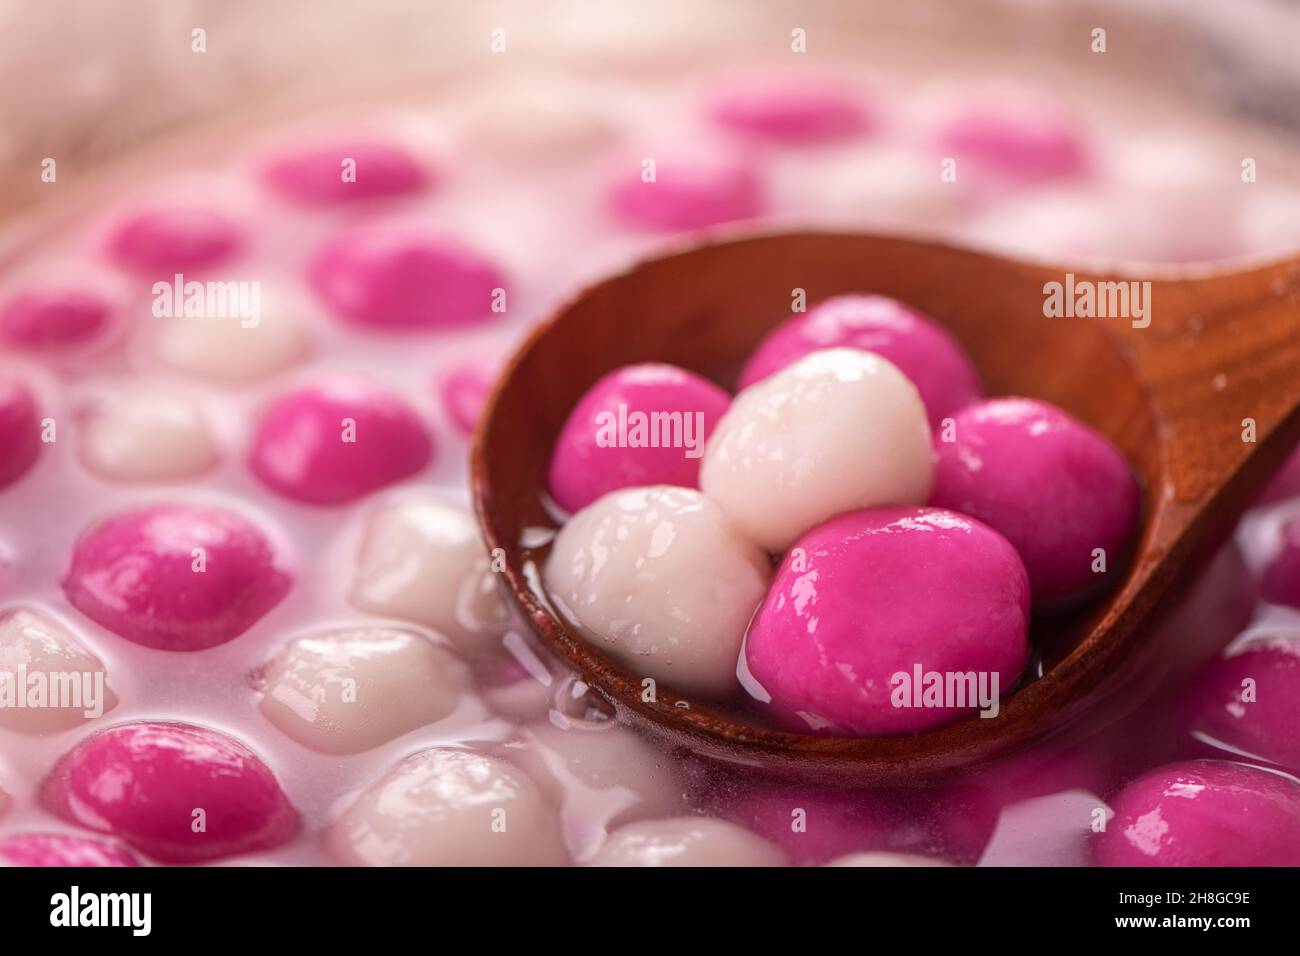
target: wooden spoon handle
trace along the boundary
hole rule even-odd
[[[1224,506],[1241,504],[1300,437],[1300,258],[1242,272],[1198,278],[1150,282],[1146,317],[1115,327],[1149,387],[1164,450],[1166,482],[1159,495],[1194,512],[1212,499],[1221,499]]]

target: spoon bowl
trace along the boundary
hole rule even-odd
[[[1067,733],[1084,713],[1100,712],[1107,701],[1140,699],[1166,673],[1172,635],[1155,640],[1156,622],[1191,569],[1223,534],[1300,435],[1300,260],[1275,263],[1237,272],[1166,271],[1160,275],[1115,275],[1023,262],[937,243],[853,234],[800,233],[757,236],[707,244],[644,263],[581,292],[531,335],[512,358],[491,395],[475,436],[471,462],[471,487],[485,542],[504,562],[505,586],[533,631],[631,722],[712,758],[882,782],[943,771],[1004,755],[1045,737]],[[997,718],[970,717],[929,731],[894,737],[821,736],[778,729],[724,704],[682,697],[661,686],[654,699],[643,699],[641,679],[582,638],[547,602],[539,574],[548,530],[558,526],[545,497],[547,467],[555,441],[570,410],[597,378],[623,365],[650,361],[677,364],[733,390],[740,366],[762,337],[786,318],[800,289],[809,305],[842,293],[888,295],[929,315],[955,335],[979,369],[987,394],[1035,397],[1058,405],[1104,434],[1124,452],[1143,485],[1143,519],[1133,554],[1111,589],[1066,616],[1035,621],[1032,634],[1041,672],[1003,699]],[[1137,281],[1146,314],[1098,318],[1046,315],[1046,287],[1089,284]]]

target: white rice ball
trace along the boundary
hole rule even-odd
[[[291,739],[322,753],[343,754],[365,751],[418,728],[436,722],[454,711],[473,682],[468,668],[446,647],[413,630],[366,625],[297,637],[273,659],[262,678],[261,712]]]
[[[339,861],[346,865],[395,866],[555,866],[568,864],[557,810],[529,776],[508,762],[463,750],[435,748],[413,754],[362,793],[329,830],[326,840]]]
[[[577,513],[560,529],[544,568],[544,582],[553,600],[589,641],[609,653],[637,675],[662,682],[681,693],[723,695],[737,687],[736,669],[741,643],[750,619],[764,595],[771,568],[767,555],[737,533],[717,505],[696,490],[672,486],[654,486],[613,491]]]
[[[497,649],[509,617],[472,513],[467,509],[432,497],[394,502],[373,514],[365,530],[350,596],[351,605],[363,611],[422,624],[448,637],[464,655],[475,655]]]
[[[716,427],[705,448],[700,477],[702,492],[717,504],[740,532],[772,553],[781,552],[802,533],[838,513],[887,504],[923,504],[930,494],[934,469],[927,412],[916,388],[894,364],[872,353],[847,347],[816,351],[739,393]]]
[[[682,817],[629,824],[612,833],[598,852],[588,861],[588,865],[608,867],[777,867],[787,865],[787,858],[778,847],[748,830],[727,821],[702,817]]]

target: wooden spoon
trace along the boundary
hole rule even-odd
[[[1191,271],[1124,277],[1029,263],[929,242],[849,234],[781,234],[718,242],[644,263],[585,291],[534,332],[509,363],[488,403],[475,438],[470,480],[486,544],[503,556],[507,589],[538,636],[571,665],[627,719],[712,757],[877,781],[940,771],[1013,751],[1062,730],[1123,690],[1125,700],[1143,696],[1176,658],[1153,621],[1196,556],[1230,528],[1254,489],[1270,474],[1300,435],[1300,259],[1234,272]],[[1033,629],[1043,672],[1004,700],[997,719],[971,718],[910,736],[864,738],[816,736],[778,730],[742,708],[679,697],[661,686],[655,701],[642,700],[641,679],[583,640],[546,602],[540,588],[541,530],[557,527],[543,503],[547,464],[559,430],[576,401],[598,377],[625,364],[657,360],[697,371],[731,390],[740,365],[764,334],[786,318],[795,289],[805,290],[808,304],[842,293],[869,292],[892,296],[932,316],[955,335],[979,367],[988,394],[1036,397],[1055,403],[1097,428],[1123,450],[1144,483],[1144,516],[1136,552],[1109,593],[1062,621]],[[1045,316],[1046,283],[1064,283],[1072,270],[1076,289],[1089,282],[1150,281],[1147,328],[1130,319]]]

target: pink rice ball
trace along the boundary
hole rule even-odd
[[[739,379],[739,388],[745,388],[784,368],[813,351],[846,346],[873,352],[893,363],[915,385],[925,405],[932,428],[948,416],[982,396],[977,369],[954,338],[930,318],[896,300],[880,295],[841,295],[819,303],[805,313],[788,319],[765,337],[746,362]]]
[[[352,376],[334,376],[286,393],[269,405],[255,428],[249,458],[250,469],[267,486],[292,500],[315,505],[341,505],[411,476],[423,469],[435,454],[434,439],[419,415],[398,393]]]
[[[1101,866],[1300,866],[1300,782],[1287,775],[1244,764],[1217,760],[1197,760],[1161,766],[1130,782],[1110,803],[1115,814],[1093,845],[1093,859]]]
[[[41,424],[35,395],[27,385],[18,379],[0,376],[0,490],[11,485],[28,472],[38,460],[41,448]]]
[[[195,863],[278,846],[293,838],[299,830],[299,817],[267,765],[241,741],[213,730],[180,722],[139,722],[119,725],[84,739],[60,759],[42,785],[42,804],[64,820],[119,838],[157,860],[169,863]]]
[[[761,214],[764,208],[763,190],[758,175],[747,163],[707,157],[693,156],[656,158],[653,178],[649,177],[643,161],[613,182],[607,196],[608,209],[615,221],[630,229],[655,232],[674,232],[701,229],[730,222],[751,219]]]
[[[283,198],[301,205],[329,205],[413,194],[426,188],[432,180],[431,174],[405,149],[397,144],[376,139],[364,139],[321,143],[283,152],[271,159],[262,167],[261,176],[266,185]]]
[[[155,279],[172,279],[172,274],[206,270],[227,264],[242,250],[245,240],[242,227],[220,210],[202,205],[177,205],[144,209],[117,222],[108,239],[108,255],[119,266],[132,272]]]
[[[709,108],[710,117],[719,126],[753,139],[788,145],[808,145],[851,140],[867,132],[872,124],[872,117],[862,97],[849,87],[835,84],[829,80],[782,76],[770,78],[756,78],[730,83],[716,93]]]
[[[700,465],[705,442],[730,403],[730,396],[715,384],[691,372],[667,364],[648,363],[622,367],[600,378],[581,398],[562,427],[550,464],[548,484],[552,497],[565,511],[576,512],[609,492],[623,488],[666,484],[697,489]]]
[[[942,429],[935,436],[936,473],[930,504],[972,516],[996,529],[1016,547],[1028,572],[1036,608],[1061,605],[1083,597],[1119,572],[1137,533],[1141,502],[1140,490],[1129,464],[1119,449],[1087,425],[1046,402],[1020,398],[996,398],[972,405],[956,414],[952,430]]]
[[[1081,177],[1089,171],[1091,163],[1083,127],[1075,118],[1054,104],[1026,101],[1002,102],[970,105],[944,122],[937,134],[939,148],[947,155],[970,162],[978,169],[1018,183],[1033,184]]]
[[[92,526],[78,540],[62,584],[68,602],[99,625],[133,643],[168,651],[197,651],[226,643],[250,628],[285,597],[293,582],[263,531],[242,515],[221,508],[180,505],[156,505],[119,513]]]
[[[1191,695],[1192,714],[1189,727],[1202,740],[1236,753],[1272,762],[1300,774],[1300,639],[1278,635],[1252,638],[1209,666]]]
[[[51,351],[73,348],[100,337],[109,325],[112,311],[110,304],[102,297],[94,293],[71,287],[34,288],[16,296],[0,307],[0,338],[17,347],[37,351]]]
[[[343,232],[326,242],[309,266],[309,281],[320,299],[336,313],[352,322],[372,330],[421,331],[471,327],[492,319],[506,305],[504,276],[496,264],[479,251],[454,238],[404,227],[372,225]]]
[[[441,381],[438,389],[444,410],[458,432],[465,436],[472,435],[485,406],[498,374],[497,363],[480,360],[464,363],[452,369]]]
[[[857,511],[835,517],[801,536],[785,555],[745,638],[748,669],[779,715],[802,729],[841,735],[905,734],[950,723],[982,708],[991,711],[1002,693],[1009,691],[1027,664],[1030,599],[1026,571],[1012,546],[994,530],[966,516],[935,508],[895,507]],[[948,675],[973,675],[974,683],[965,683],[948,693]],[[941,684],[938,694],[930,693],[936,675]]]
[[[1280,543],[1278,549],[1264,569],[1260,579],[1260,593],[1263,599],[1271,603],[1300,608],[1300,517],[1285,520],[1280,529]]]
[[[0,864],[21,867],[134,867],[140,865],[129,852],[111,843],[65,834],[37,833],[21,833],[0,841]]]

